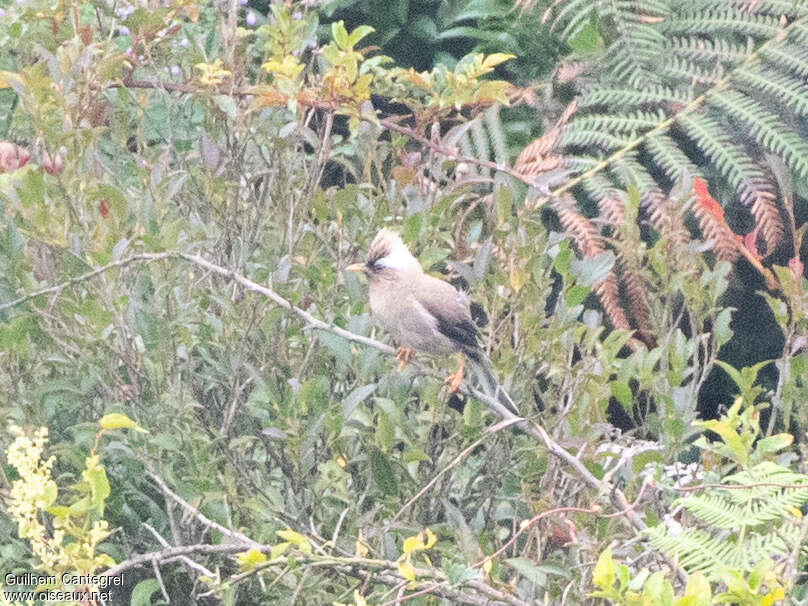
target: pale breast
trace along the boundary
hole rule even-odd
[[[448,354],[459,350],[456,344],[439,331],[437,321],[416,298],[409,289],[388,284],[370,284],[369,293],[370,307],[374,316],[392,336],[398,345],[422,352],[437,355]]]

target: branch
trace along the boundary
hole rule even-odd
[[[196,508],[170,489],[160,476],[148,470],[147,475],[155,482],[165,495],[178,504],[204,524],[239,542],[239,547],[241,551],[258,546],[259,544],[244,534],[227,528],[208,518]]]
[[[433,141],[422,135],[413,129],[399,124],[390,118],[382,118],[378,122],[387,129],[400,133],[440,154],[456,161],[488,168],[495,171],[504,173],[530,186],[534,185],[535,180],[514,169],[490,161],[464,156],[452,149],[443,146]]]
[[[256,549],[263,552],[270,550],[272,546],[254,544],[251,548],[241,544],[230,543],[214,545],[206,544],[200,544],[171,547],[156,551],[134,556],[98,574],[105,577],[115,576],[129,569],[144,565],[150,565],[155,561],[163,563],[193,554],[226,554],[241,553],[248,549]]]
[[[126,258],[115,261],[57,285],[38,290],[6,303],[0,304],[0,312],[20,305],[30,300],[40,296],[51,294],[57,294],[66,288],[81,283],[112,269],[124,267],[136,261],[147,261],[160,260],[172,257],[176,257],[178,253],[170,252],[164,253],[144,253],[136,254]]]
[[[443,146],[427,138],[411,128],[398,124],[393,118],[381,118],[378,123],[392,131],[398,132],[444,156],[456,161],[488,168],[495,171],[504,173],[530,186],[534,186],[534,179],[512,168],[489,161],[463,155],[452,149]],[[121,85],[128,88],[137,88],[159,90],[189,94],[200,92],[196,89],[181,84],[133,80],[130,75],[123,79]],[[325,101],[302,93],[293,97],[298,104],[317,109],[333,112],[339,108],[339,103]],[[234,96],[243,97],[256,94],[249,89],[227,91]],[[284,99],[291,98],[285,94]]]

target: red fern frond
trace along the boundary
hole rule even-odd
[[[713,242],[713,250],[719,260],[723,260],[733,263],[740,254],[740,244],[734,233],[725,222],[723,209],[720,205],[709,193],[706,182],[700,178],[694,178],[694,192],[697,198],[692,206],[693,213],[698,220],[703,237]]]

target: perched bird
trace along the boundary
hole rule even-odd
[[[415,351],[436,355],[462,354],[457,371],[446,379],[452,393],[460,386],[464,373],[464,359],[468,359],[470,366],[486,395],[498,401],[511,412],[518,415],[518,409],[493,375],[488,360],[478,344],[478,330],[471,317],[468,298],[449,283],[425,274],[419,262],[410,252],[399,236],[390,230],[382,229],[372,241],[366,262],[350,265],[345,270],[363,273],[368,279],[370,308],[373,314],[391,334],[399,346],[395,356],[400,360],[399,371],[413,356]]]

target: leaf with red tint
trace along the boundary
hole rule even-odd
[[[52,175],[56,175],[61,173],[63,169],[63,164],[61,156],[56,152],[52,155],[45,151],[42,156],[41,165],[42,170]]]
[[[756,259],[760,260],[761,256],[757,248],[757,242],[759,227],[756,227],[755,229],[742,238],[742,243]]]
[[[804,265],[800,259],[795,256],[788,261],[788,266],[795,278],[800,279],[804,274]]]
[[[23,148],[9,141],[0,141],[0,173],[6,173],[15,171],[25,165],[30,160],[30,153]]]
[[[702,179],[697,176],[694,180],[694,191],[701,207],[711,214],[715,219],[721,222],[724,222],[724,214],[723,209],[720,205],[709,193],[707,187],[707,183]]]
[[[107,204],[105,200],[102,199],[99,203],[99,212],[102,218],[106,219],[109,215],[109,209]]]

